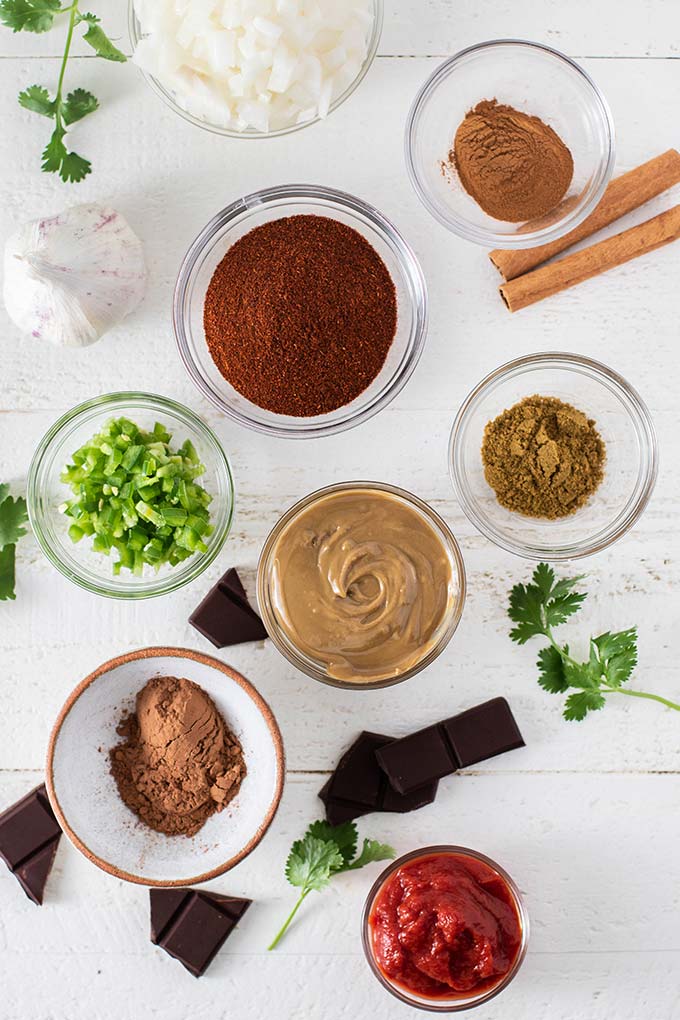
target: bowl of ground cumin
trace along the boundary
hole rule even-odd
[[[174,327],[180,355],[193,382],[214,405],[240,424],[276,436],[302,439],[332,434],[354,426],[377,413],[397,395],[414,371],[423,349],[427,325],[427,290],[416,255],[394,225],[381,212],[351,195],[312,185],[291,185],[267,189],[242,198],[215,215],[190,247],[179,272],[174,299]]]
[[[641,516],[651,497],[657,474],[657,443],[651,415],[638,393],[616,372],[598,362],[579,355],[558,352],[533,354],[503,365],[480,382],[463,403],[453,423],[449,449],[449,466],[454,489],[464,512],[483,535],[507,551],[535,560],[569,560],[599,552],[623,536]]]
[[[552,241],[576,227],[597,205],[611,176],[615,157],[614,125],[608,105],[596,84],[578,64],[556,50],[536,43],[519,40],[496,40],[469,47],[444,62],[422,86],[411,108],[406,127],[406,160],[411,181],[421,201],[437,220],[463,238],[494,248],[527,248]]]

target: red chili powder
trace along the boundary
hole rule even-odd
[[[302,418],[323,414],[349,403],[370,385],[381,370],[397,330],[397,306],[395,286],[382,258],[360,233],[335,219],[314,215],[297,215],[267,222],[241,237],[227,252],[212,276],[205,299],[204,322],[206,341],[215,364],[226,380],[248,400],[273,412]]]

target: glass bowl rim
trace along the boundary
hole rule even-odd
[[[173,328],[180,357],[190,378],[201,394],[223,413],[239,424],[264,434],[281,438],[301,440],[337,434],[355,427],[379,413],[400,393],[415,371],[425,346],[428,326],[428,292],[424,273],[414,250],[397,227],[375,207],[350,193],[320,185],[293,183],[264,188],[236,199],[213,216],[191,243],[180,265],[173,295]],[[359,217],[365,217],[391,250],[413,295],[408,297],[413,320],[409,340],[410,350],[385,385],[366,406],[336,421],[328,422],[323,415],[308,419],[300,418],[295,426],[260,421],[236,409],[220,397],[206,380],[191,352],[184,324],[188,303],[187,291],[200,257],[212,239],[244,214],[262,207],[283,207],[292,200],[314,203],[327,203]],[[319,204],[320,214],[326,206]],[[329,415],[342,411],[342,406]]]
[[[613,173],[616,155],[616,136],[614,120],[608,103],[602,91],[585,69],[573,59],[553,47],[537,42],[520,38],[500,38],[482,42],[466,47],[442,62],[428,77],[418,91],[412,103],[407,117],[404,138],[405,161],[410,182],[421,202],[432,216],[447,229],[466,240],[487,246],[509,249],[526,249],[557,240],[580,225],[599,203]],[[525,47],[548,54],[564,64],[582,78],[590,89],[608,136],[608,152],[599,169],[600,180],[586,202],[559,221],[542,229],[515,235],[500,234],[460,219],[456,220],[443,214],[436,203],[430,198],[429,190],[421,178],[414,155],[416,131],[422,112],[431,96],[442,82],[454,71],[459,63],[472,53],[493,50],[499,47]]]
[[[503,364],[485,376],[465,398],[454,419],[450,434],[448,450],[449,473],[456,498],[469,520],[484,537],[506,551],[531,560],[563,561],[582,558],[602,551],[622,537],[639,519],[649,503],[658,476],[658,444],[652,416],[640,395],[619,373],[598,361],[582,355],[560,351],[531,353]],[[460,464],[460,436],[471,412],[498,383],[514,376],[526,374],[534,369],[555,369],[586,374],[623,399],[630,419],[640,426],[645,439],[644,448],[647,467],[641,489],[625,518],[614,529],[611,525],[588,543],[573,543],[569,545],[556,545],[553,549],[539,548],[530,544],[511,540],[501,535],[489,524],[486,516],[477,510],[476,501],[470,497],[465,473]]]
[[[80,587],[92,593],[106,597],[133,601],[156,597],[172,592],[197,579],[219,554],[231,530],[235,504],[235,487],[229,459],[213,430],[191,409],[170,398],[144,391],[116,391],[94,397],[75,405],[59,417],[42,436],[31,459],[27,479],[27,509],[31,528],[44,555],[61,574]],[[220,533],[216,535],[207,552],[186,562],[195,561],[184,575],[170,573],[161,581],[144,588],[125,590],[116,585],[113,575],[108,583],[101,579],[96,583],[86,579],[77,571],[66,566],[55,548],[48,539],[42,528],[41,513],[37,511],[38,500],[37,481],[40,470],[49,454],[52,446],[64,429],[92,410],[114,413],[115,408],[131,401],[148,403],[150,407],[173,415],[201,434],[213,451],[217,462],[216,473],[223,473],[229,497],[229,509]]]
[[[384,0],[371,0],[373,8],[373,24],[365,57],[358,75],[331,104],[325,119],[318,115],[305,122],[266,132],[257,132],[252,130],[241,132],[204,121],[185,110],[173,99],[172,95],[155,77],[136,65],[137,69],[154,93],[174,112],[187,122],[213,134],[225,137],[251,140],[276,138],[296,132],[325,120],[354,93],[366,76],[375,59],[381,37],[384,19]],[[128,33],[133,52],[142,36],[134,5],[134,0],[128,0]]]
[[[366,897],[361,918],[361,933],[362,947],[371,971],[385,989],[401,1001],[414,1008],[439,1013],[461,1012],[486,1003],[504,990],[517,974],[527,954],[530,932],[530,918],[520,890],[514,879],[494,860],[481,852],[464,846],[445,844],[437,844],[412,850],[391,861],[375,880]],[[435,854],[461,855],[484,863],[497,873],[506,884],[514,899],[520,922],[522,936],[517,955],[510,969],[501,979],[498,984],[489,989],[475,1000],[464,1002],[458,1006],[450,1000],[437,1005],[439,1000],[434,999],[429,1002],[416,1001],[385,977],[375,961],[372,949],[369,920],[374,901],[388,878],[402,866],[411,861]]]
[[[298,500],[281,515],[267,535],[259,557],[257,571],[257,600],[262,619],[269,636],[276,648],[293,666],[312,679],[328,686],[344,690],[361,691],[377,690],[395,686],[411,678],[429,666],[446,648],[459,626],[466,600],[467,588],[466,572],[461,549],[448,524],[428,503],[409,491],[389,483],[364,480],[349,480],[331,484],[315,490]],[[366,683],[353,683],[328,676],[318,666],[305,656],[283,635],[270,606],[269,591],[269,560],[276,541],[283,530],[300,512],[329,494],[357,488],[385,492],[400,499],[423,515],[431,526],[441,534],[454,568],[458,589],[452,611],[445,630],[430,651],[410,669],[400,675]]]

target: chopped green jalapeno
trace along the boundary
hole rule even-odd
[[[58,509],[72,520],[67,532],[74,543],[91,536],[93,551],[118,555],[112,570],[116,577],[125,569],[140,577],[146,564],[157,570],[165,563],[174,566],[194,554],[207,552],[206,540],[213,531],[208,508],[213,497],[195,480],[206,472],[193,445],[188,439],[177,450],[171,447],[171,433],[158,422],[150,433],[126,419],[111,419],[103,429],[74,453],[61,475],[61,480],[71,488],[74,497],[65,501]]]

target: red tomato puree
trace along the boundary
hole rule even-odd
[[[417,858],[405,864],[390,876],[377,895],[369,917],[375,961],[388,979],[421,996],[435,998],[453,998],[479,994],[497,985],[515,962],[521,942],[522,930],[516,902],[506,882],[485,863],[463,854],[442,853]]]

